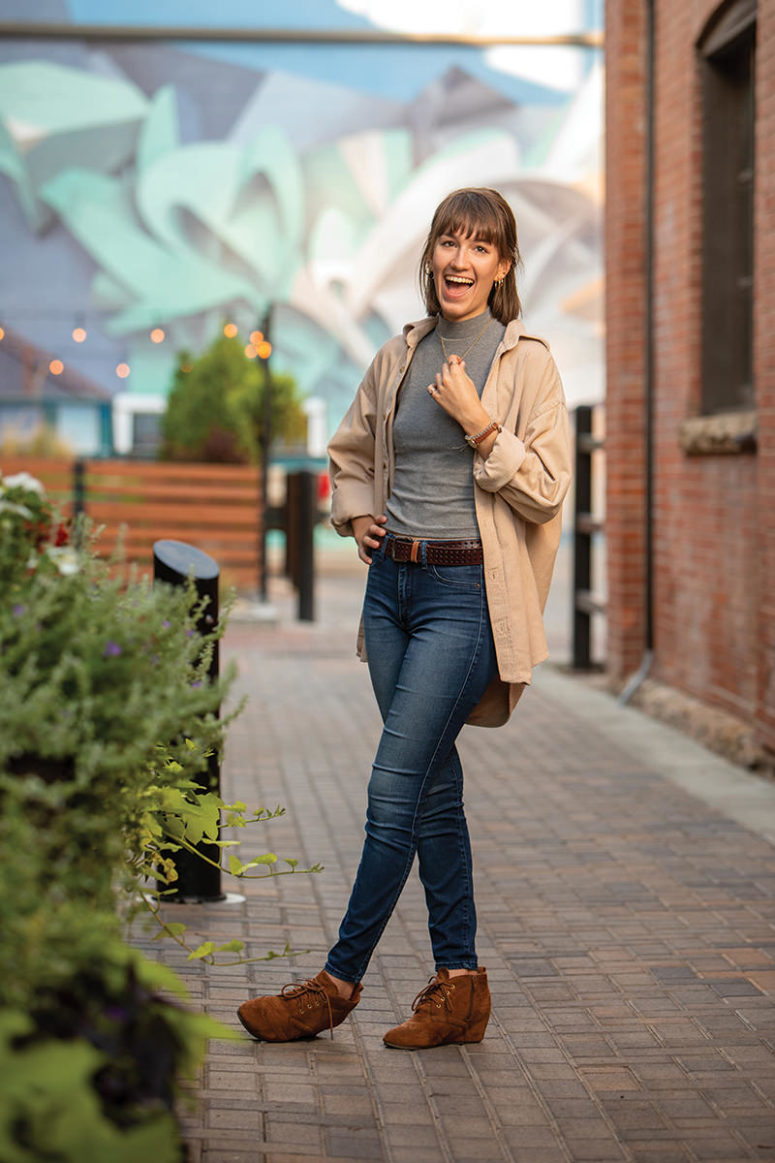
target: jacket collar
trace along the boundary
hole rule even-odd
[[[402,333],[406,342],[408,347],[415,348],[422,338],[435,328],[438,320],[438,316],[427,316],[416,322],[407,323],[404,327]]]
[[[438,322],[439,316],[435,315],[425,317],[421,320],[406,324],[403,329],[403,336],[408,347],[413,350],[422,339],[435,328]],[[515,348],[520,338],[527,338],[535,340],[547,346],[546,341],[539,336],[527,331],[523,323],[519,318],[508,322],[500,348],[501,353]]]

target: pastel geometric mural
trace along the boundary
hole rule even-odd
[[[304,394],[326,402],[330,428],[337,422],[378,344],[423,312],[417,291],[417,261],[432,210],[443,195],[461,185],[495,185],[515,209],[524,261],[520,282],[528,327],[551,340],[572,401],[602,398],[601,162],[602,64],[599,52],[578,49],[574,81],[528,77],[499,64],[498,53],[471,45],[282,43],[166,40],[143,43],[107,37],[103,40],[5,39],[0,46],[0,318],[109,390],[165,394],[177,349],[200,350],[229,319],[247,335],[269,311],[277,370],[293,372]],[[114,3],[111,21],[204,23],[203,5]],[[221,21],[261,23],[286,27],[309,18],[310,6],[220,5]],[[323,0],[313,7],[316,28],[367,28],[375,25],[348,5]],[[105,21],[104,4],[51,2],[47,17],[85,22]],[[128,381],[115,378],[120,361],[132,368]],[[88,340],[75,344],[71,332],[81,324]],[[163,330],[163,343],[150,340],[153,329]]]

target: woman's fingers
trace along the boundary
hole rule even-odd
[[[383,513],[375,517],[366,514],[352,519],[352,526],[359,558],[366,564],[371,564],[371,551],[379,545],[386,532],[382,527],[388,519]]]
[[[386,515],[380,515],[374,518],[372,522],[368,524],[364,532],[357,538],[358,544],[359,555],[363,561],[369,564],[371,560],[370,551],[378,547],[385,535],[385,530],[381,526],[385,524],[387,519]]]
[[[465,371],[465,362],[453,354],[436,375],[433,383],[428,386],[427,391],[437,403],[457,419],[457,413],[474,397],[478,399],[477,389]]]

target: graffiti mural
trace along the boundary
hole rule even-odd
[[[246,335],[270,312],[276,368],[293,373],[305,394],[326,401],[329,428],[338,421],[377,345],[423,311],[417,290],[417,261],[431,211],[442,195],[461,185],[494,185],[507,196],[516,214],[524,260],[520,281],[528,326],[551,340],[572,400],[602,397],[601,181],[601,61],[588,52],[571,91],[496,68],[484,50],[461,46],[220,43],[101,42],[5,41],[0,49],[0,319],[113,393],[121,390],[164,395],[177,350],[200,350],[228,320]],[[126,383],[115,378],[121,361],[132,370]],[[87,332],[85,342],[72,339],[75,326]]]

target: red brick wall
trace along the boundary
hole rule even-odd
[[[607,370],[608,384],[606,407],[606,530],[608,569],[608,656],[615,675],[625,675],[637,667],[643,652],[644,630],[643,588],[644,584],[644,347],[644,179],[645,175],[644,32],[644,4],[614,1],[607,4],[606,110],[607,136],[606,251]]]
[[[757,460],[759,515],[756,537],[760,584],[760,607],[757,631],[759,647],[757,717],[760,734],[775,749],[775,4],[770,0],[760,0],[757,51],[757,97],[760,113],[757,129],[756,194],[757,236],[755,255],[755,297],[757,304],[755,324],[754,350],[759,436],[759,454]]]
[[[654,517],[654,677],[758,724],[760,738],[775,748],[775,583],[765,581],[775,578],[775,484],[771,457],[775,443],[773,315],[775,208],[775,0],[759,0],[757,79],[756,310],[755,363],[760,444],[757,455],[686,456],[678,444],[681,421],[698,414],[700,397],[701,161],[699,77],[695,43],[718,0],[696,0],[685,4],[656,0],[656,95],[654,365],[655,402]],[[639,300],[643,295],[643,192],[636,187],[643,178],[645,95],[645,0],[609,0],[607,34],[608,195],[607,274],[609,282],[607,428],[609,596],[609,666],[619,678],[633,670],[643,650],[642,523],[644,482],[642,400],[644,336]],[[622,222],[627,221],[632,244],[626,242]]]

